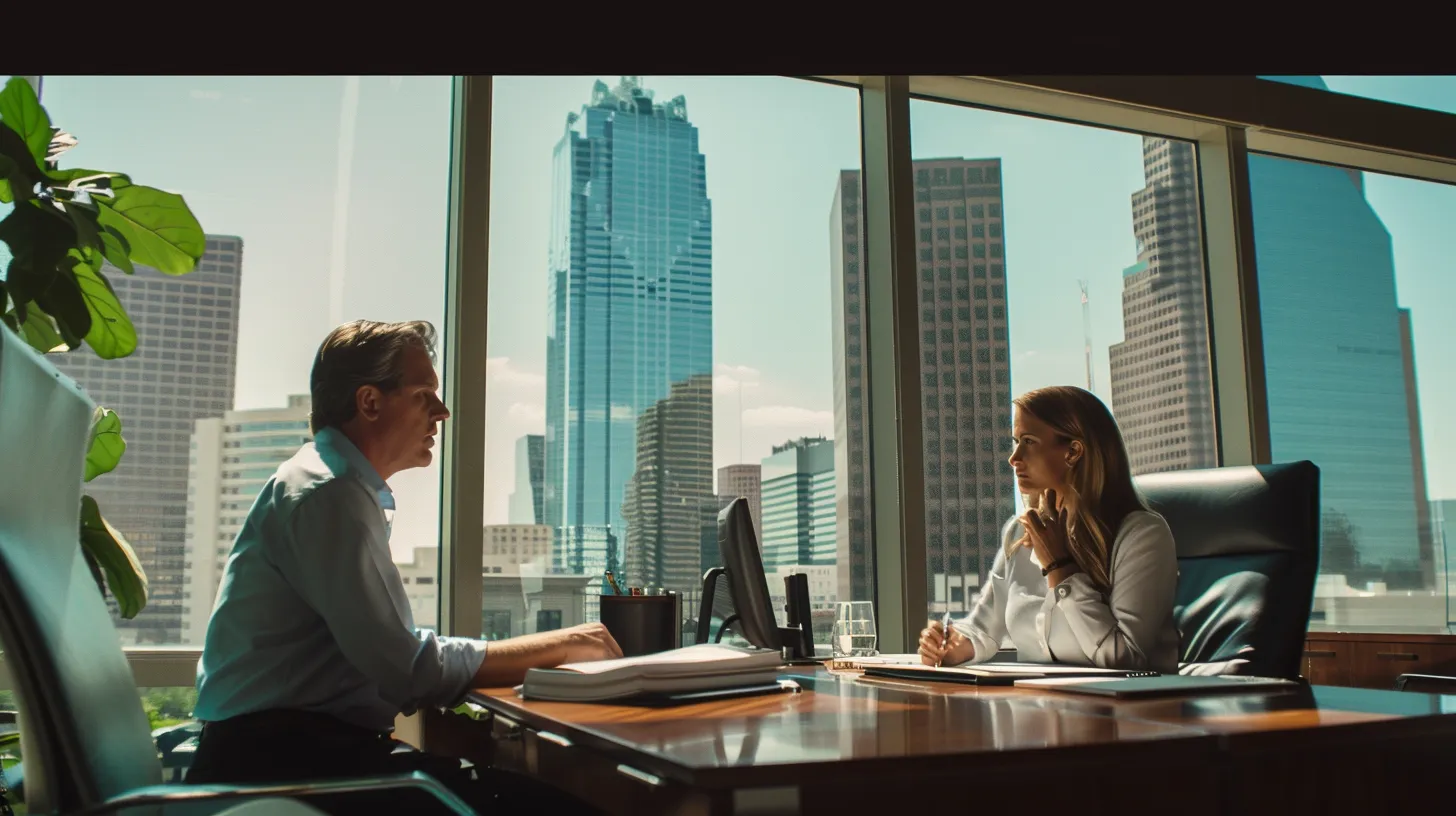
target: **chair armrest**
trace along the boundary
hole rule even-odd
[[[1394,688],[1399,691],[1409,690],[1429,693],[1448,694],[1456,694],[1456,677],[1439,675],[1416,673],[1406,673],[1398,676]]]
[[[332,795],[366,794],[391,789],[414,788],[430,794],[441,804],[462,816],[477,816],[476,812],[461,798],[436,779],[422,772],[374,777],[244,785],[209,784],[205,785],[158,785],[139,788],[80,812],[86,815],[111,813],[126,808],[147,805],[169,805],[266,797],[283,797],[305,799],[313,796]]]

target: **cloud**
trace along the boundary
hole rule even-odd
[[[223,97],[222,92],[217,90],[194,89],[189,92],[189,96],[193,99],[197,100],[214,101],[220,101]]]
[[[496,357],[487,359],[487,376],[491,382],[507,386],[542,389],[544,394],[545,379],[544,374],[526,370],[516,367],[511,361],[509,357]]]
[[[744,412],[743,421],[745,426],[759,428],[791,428],[827,434],[832,433],[834,422],[833,411],[824,410],[818,411],[796,406],[776,405],[748,409]]]
[[[718,364],[714,366],[714,392],[718,394],[736,394],[741,386],[746,391],[756,388],[760,384],[761,372],[749,366]]]

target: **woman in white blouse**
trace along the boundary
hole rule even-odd
[[[1014,400],[1014,448],[1009,460],[1028,509],[1005,526],[1002,548],[968,618],[954,623],[948,634],[936,620],[920,633],[919,654],[925,663],[944,666],[990,660],[1008,633],[1021,661],[1062,663],[1177,673],[1180,642],[1172,611],[1178,574],[1173,537],[1164,519],[1149,510],[1133,486],[1127,453],[1116,422],[1099,398],[1077,387],[1056,386],[1032,391]]]

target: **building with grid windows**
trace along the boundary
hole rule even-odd
[[[149,603],[133,621],[116,620],[123,643],[164,644],[183,642],[186,547],[186,517],[190,443],[196,420],[221,416],[233,407],[243,243],[237,236],[207,235],[205,253],[193,273],[174,277],[140,265],[131,276],[107,264],[103,270],[137,331],[137,351],[122,360],[101,360],[88,347],[49,357],[59,370],[76,380],[97,403],[119,413],[128,448],[117,469],[89,483],[86,491],[96,498],[107,520],[130,541],[149,580]]]
[[[286,407],[226,412],[220,417],[196,420],[190,449],[183,592],[183,643],[202,644],[227,558],[257,496],[280,465],[293,457],[313,437],[308,425],[311,402],[309,395],[292,395]]]
[[[941,158],[914,161],[920,313],[928,580],[971,575],[986,576],[998,549],[1000,528],[1014,511],[1014,482],[1009,465],[1011,392],[1000,159]],[[873,599],[867,423],[869,396],[864,376],[865,272],[861,257],[864,240],[859,172],[841,172],[831,213],[831,232],[835,413],[835,467],[839,493],[836,520],[839,601]]]

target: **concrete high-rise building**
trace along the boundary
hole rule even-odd
[[[438,620],[439,598],[437,575],[439,568],[439,547],[417,547],[412,550],[410,562],[395,562],[405,588],[415,628],[436,628]]]
[[[508,524],[488,525],[484,526],[483,555],[482,565],[486,574],[503,574],[520,565],[533,564],[549,570],[551,562],[551,529],[544,524]]]
[[[921,342],[928,582],[938,574],[985,576],[1000,545],[1000,527],[1014,513],[1014,482],[1009,465],[1011,392],[1000,159],[943,158],[914,161]],[[841,172],[831,216],[836,476],[840,502],[836,516],[839,600],[872,599],[874,568],[871,551],[867,421],[869,397],[864,378],[865,275],[861,257],[864,240],[859,172]]]
[[[670,395],[643,411],[637,422],[636,469],[625,488],[622,513],[626,526],[625,579],[635,586],[660,587],[684,593],[701,586],[703,545],[708,529],[715,529],[716,500],[713,491],[712,448],[712,377],[705,374],[671,386]]]
[[[98,404],[118,412],[129,447],[118,468],[88,484],[87,491],[96,498],[105,517],[130,541],[149,580],[149,603],[134,620],[116,620],[123,643],[173,644],[182,642],[186,548],[186,512],[190,441],[196,419],[220,416],[233,407],[243,242],[236,236],[207,235],[204,255],[193,273],[173,277],[139,265],[131,276],[107,264],[104,271],[137,331],[137,350],[125,359],[101,360],[87,347],[49,358],[59,370],[76,380]]]
[[[1391,235],[1365,197],[1362,172],[1252,153],[1249,162],[1272,457],[1277,462],[1307,459],[1319,464],[1326,545],[1342,541],[1340,557],[1322,563],[1322,569],[1358,573],[1366,583],[1381,580],[1393,590],[1429,586],[1435,575],[1420,447],[1419,413],[1415,406],[1415,365],[1406,320],[1397,303]],[[1201,272],[1195,265],[1197,222],[1196,170],[1188,145],[1151,138],[1143,146],[1150,189],[1133,196],[1140,261],[1125,274],[1125,342],[1113,350],[1114,408],[1140,471],[1212,465],[1212,400],[1204,392],[1209,362]],[[1283,81],[1328,90],[1319,77],[1279,77]]]
[[[543,519],[544,435],[527,435],[517,439],[515,451],[515,489],[509,500],[509,518],[511,524],[541,524]]]
[[[1217,444],[1214,419],[1196,161],[1191,143],[1146,137],[1142,140],[1145,186],[1132,195],[1133,226],[1137,244],[1137,262],[1123,270],[1123,307],[1124,341],[1111,346],[1112,410],[1120,424],[1134,474],[1217,466]]]
[[[575,626],[588,621],[587,590],[588,576],[554,574],[537,563],[522,563],[504,567],[487,563],[483,568],[482,636],[489,641]],[[433,628],[437,627],[439,598],[436,576],[439,563],[438,547],[416,547],[409,562],[395,564],[403,582],[416,628]],[[494,525],[495,529],[533,525]],[[487,542],[491,541],[492,527],[487,527]]]
[[[761,548],[763,541],[762,501],[762,468],[760,464],[735,464],[718,468],[716,491],[719,498],[719,509],[726,507],[732,500],[741,497],[747,499],[755,530],[755,539]]]
[[[768,569],[798,565],[835,565],[837,559],[835,465],[834,443],[822,437],[793,440],[772,448],[772,454],[764,459],[762,465],[763,522],[764,538],[761,544],[763,562]]]
[[[557,532],[552,554],[558,569],[595,576],[620,564],[625,490],[637,467],[639,417],[678,387],[712,375],[712,228],[703,157],[682,96],[659,104],[636,77],[625,77],[614,89],[597,81],[587,105],[566,117],[565,131],[554,150],[552,227],[548,263],[547,381],[543,521]],[[711,422],[696,427],[701,439],[672,439],[672,448],[712,451]],[[711,458],[706,493],[711,497]]]
[[[225,412],[221,417],[196,420],[192,437],[187,491],[186,538],[182,600],[183,625],[181,643],[202,644],[227,558],[257,496],[279,465],[293,457],[313,437],[309,428],[310,396],[294,395],[283,408]]]

